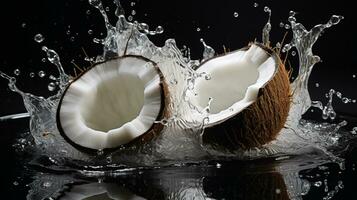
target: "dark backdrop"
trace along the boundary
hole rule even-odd
[[[325,94],[331,88],[341,91],[343,95],[357,100],[357,77],[353,79],[353,74],[357,75],[357,59],[355,48],[357,44],[355,22],[355,8],[350,1],[302,1],[241,1],[233,0],[209,1],[205,0],[187,1],[180,0],[174,1],[157,0],[153,1],[137,0],[135,5],[131,6],[131,1],[121,1],[128,15],[133,8],[136,12],[135,20],[147,23],[153,28],[161,24],[165,30],[164,34],[151,37],[157,45],[163,45],[166,38],[175,38],[179,47],[185,45],[191,48],[192,58],[200,58],[203,48],[198,39],[202,38],[219,53],[223,51],[223,45],[231,50],[243,47],[249,42],[261,38],[261,30],[268,19],[263,10],[264,6],[269,6],[272,11],[272,40],[273,44],[281,40],[286,30],[278,26],[280,22],[287,23],[288,12],[292,10],[298,12],[297,19],[310,29],[315,24],[327,22],[332,14],[339,14],[346,17],[339,25],[325,31],[315,46],[313,51],[322,58],[323,62],[317,64],[313,70],[310,82],[311,99],[326,102]],[[17,68],[21,69],[21,74],[18,78],[18,87],[23,90],[46,96],[53,94],[47,90],[48,78],[49,73],[56,75],[55,67],[48,63],[40,61],[46,56],[41,50],[42,44],[54,49],[59,53],[66,71],[72,74],[73,66],[72,61],[81,66],[89,66],[84,60],[83,47],[90,56],[98,55],[101,51],[101,46],[92,42],[93,37],[102,38],[101,34],[105,34],[104,23],[97,10],[89,6],[86,0],[35,0],[29,1],[21,0],[19,1],[5,1],[1,2],[0,10],[1,38],[0,70],[10,74]],[[2,177],[2,184],[11,185],[19,173],[12,163],[16,161],[21,164],[15,157],[11,145],[16,137],[14,133],[23,131],[27,129],[27,120],[19,122],[2,123],[0,127],[1,150],[4,161]],[[6,80],[0,79],[0,116],[25,111],[20,96],[9,91]],[[357,113],[357,104],[344,104],[335,99],[334,104],[339,115],[354,123]],[[115,23],[113,2],[110,0],[103,3],[109,7],[110,22]],[[42,70],[48,75],[44,78],[29,78],[29,72],[37,73]],[[36,33],[41,33],[45,38],[44,42],[40,44],[36,43],[33,39]],[[321,113],[316,110],[314,114],[306,117],[320,119]],[[291,57],[292,66],[296,66],[296,57]],[[233,15],[234,11],[240,14],[236,19]],[[258,8],[253,7],[254,2],[259,4]],[[88,34],[89,29],[93,30],[93,35]],[[319,82],[319,87],[314,86]],[[202,29],[198,33],[197,28]]]

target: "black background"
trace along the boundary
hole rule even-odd
[[[167,38],[175,38],[179,47],[185,45],[191,48],[192,58],[201,58],[203,47],[199,41],[201,37],[219,53],[223,53],[223,45],[228,49],[232,50],[243,47],[255,39],[261,40],[261,31],[267,20],[267,15],[263,10],[264,6],[268,6],[272,11],[272,26],[271,39],[274,44],[281,40],[286,30],[278,26],[280,22],[287,23],[287,18],[290,10],[298,11],[297,18],[298,22],[302,22],[309,30],[313,25],[327,22],[331,15],[336,14],[342,15],[346,18],[339,24],[325,31],[314,47],[313,52],[321,57],[323,62],[316,64],[309,83],[312,99],[326,102],[325,94],[331,88],[340,91],[345,96],[357,100],[357,78],[353,78],[353,74],[357,75],[357,59],[355,47],[357,43],[356,20],[354,7],[350,1],[249,1],[226,0],[216,1],[207,1],[203,0],[193,1],[166,1],[162,0],[152,1],[137,0],[135,5],[131,6],[129,1],[121,1],[128,16],[134,8],[136,12],[134,20],[148,23],[152,29],[159,25],[164,26],[164,34],[150,37],[158,46],[162,46]],[[90,6],[86,0],[39,0],[23,1],[7,1],[1,2],[0,10],[1,38],[0,70],[11,75],[16,68],[21,69],[21,75],[17,77],[19,89],[39,95],[47,96],[53,94],[47,90],[48,78],[49,73],[56,75],[56,68],[48,62],[44,63],[40,60],[46,56],[41,50],[41,46],[45,45],[56,50],[59,54],[65,69],[68,73],[73,74],[73,61],[80,66],[90,66],[84,59],[83,47],[90,56],[95,56],[101,53],[101,46],[92,42],[93,37],[103,38],[105,34],[104,22],[98,11]],[[0,129],[1,150],[5,163],[13,163],[16,159],[10,147],[16,137],[15,132],[21,130],[26,130],[27,120],[21,122],[1,124]],[[0,79],[0,116],[25,111],[20,96],[9,91],[6,80]],[[339,116],[345,116],[354,124],[357,114],[357,104],[343,104],[335,98],[334,105]],[[2,182],[12,183],[17,172],[12,165],[4,165],[4,169],[13,173],[2,173]],[[114,7],[113,1],[103,1],[104,5],[110,8],[109,15],[111,23],[115,24]],[[44,78],[30,78],[28,73],[33,72],[37,74],[41,69],[48,75]],[[36,33],[40,33],[46,38],[40,45],[33,40]],[[314,115],[307,116],[318,120],[321,113],[315,109]],[[296,57],[289,56],[293,67],[297,66]],[[240,13],[236,19],[233,15],[234,11]],[[254,2],[259,4],[258,8],[253,7]],[[88,34],[89,29],[93,30],[93,35]],[[315,83],[319,83],[320,87],[315,87]],[[198,26],[202,31],[197,31]],[[74,41],[69,40],[74,36]]]

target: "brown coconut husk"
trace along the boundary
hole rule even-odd
[[[220,124],[205,128],[203,136],[203,142],[219,148],[223,147],[229,150],[236,150],[241,149],[246,150],[255,147],[259,147],[275,139],[282,128],[283,128],[287,118],[290,107],[291,99],[291,92],[289,78],[289,74],[277,53],[265,46],[257,44],[262,48],[270,55],[274,58],[277,64],[277,70],[274,76],[264,87],[260,89],[256,102],[251,105],[239,113]]]

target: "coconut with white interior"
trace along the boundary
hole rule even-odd
[[[204,72],[210,75],[210,80],[200,79],[196,81],[195,91],[196,95],[190,95],[191,102],[200,109],[204,109],[211,97],[210,109],[207,119],[202,139],[205,144],[209,144],[216,147],[224,147],[231,150],[242,149],[247,149],[261,146],[275,139],[279,132],[283,128],[287,118],[290,104],[290,88],[289,75],[279,57],[273,50],[261,44],[253,43],[246,48],[213,58],[201,64],[197,70],[199,73]]]
[[[156,122],[164,117],[165,113],[164,109],[166,101],[164,93],[165,88],[165,82],[161,72],[155,63],[147,59],[140,56],[124,56],[100,63],[95,65],[74,79],[66,88],[59,103],[57,114],[57,125],[63,137],[70,143],[79,148],[98,150],[115,148],[134,141],[143,141],[147,140],[162,130],[162,125]]]

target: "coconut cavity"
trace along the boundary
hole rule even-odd
[[[155,127],[155,121],[161,118],[163,114],[164,100],[163,78],[156,64],[140,56],[125,56],[97,64],[71,82],[64,92],[58,107],[57,118],[58,127],[62,135],[72,143],[81,147],[92,149],[99,149],[114,148],[130,142],[139,137],[154,131],[158,131],[158,127]]]
[[[212,79],[208,80],[197,80],[196,94],[191,97],[193,103],[199,108],[203,108],[211,98],[212,99],[207,117],[208,119],[203,135],[203,143],[211,145],[215,147],[223,147],[230,150],[243,149],[247,149],[261,146],[275,139],[279,132],[283,127],[287,118],[290,105],[290,85],[288,72],[286,70],[278,55],[268,48],[259,44],[252,44],[247,48],[214,58],[203,63],[198,69],[199,72],[207,72]]]

